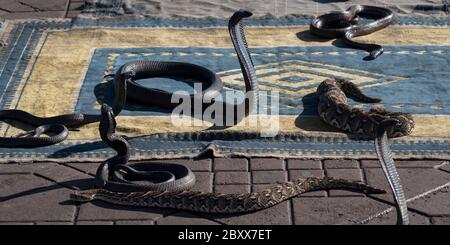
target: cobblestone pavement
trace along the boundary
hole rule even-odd
[[[37,163],[33,164],[4,164],[0,166],[0,224],[154,224],[158,225],[173,224],[355,224],[392,208],[393,200],[391,194],[375,195],[370,197],[357,193],[335,190],[308,193],[268,209],[254,213],[241,215],[216,215],[193,213],[168,209],[153,208],[149,209],[121,207],[98,202],[77,205],[68,200],[70,192],[74,189],[86,189],[91,187],[93,176],[99,163]],[[194,189],[200,191],[230,193],[256,191],[278,181],[284,181],[303,176],[328,176],[344,178],[366,183],[389,190],[388,186],[378,162],[374,160],[326,160],[322,161],[312,160],[241,158],[216,158],[196,160],[170,160],[162,161],[184,164],[193,170],[197,178],[197,183]],[[450,224],[450,163],[446,161],[403,161],[397,160],[397,164],[409,203],[412,224]],[[368,224],[395,224],[397,215],[393,212],[369,220]]]
[[[92,179],[99,163],[38,163],[34,164],[0,164],[0,224],[105,224],[109,225],[144,224],[165,225],[170,224],[353,224],[368,219],[368,224],[396,224],[396,212],[391,212],[376,218],[368,218],[392,209],[393,201],[391,194],[368,196],[346,191],[323,191],[308,193],[266,210],[254,213],[234,216],[220,215],[208,215],[164,209],[127,208],[96,202],[81,205],[77,205],[67,200],[72,189],[87,189],[92,186]],[[238,158],[231,159],[211,158],[198,160],[173,160],[168,162],[185,164],[193,170],[197,178],[196,190],[227,193],[256,191],[275,182],[294,179],[300,176],[325,176],[340,177],[366,183],[389,190],[388,185],[378,162],[373,160],[327,160],[321,161],[313,160]],[[397,164],[409,203],[412,224],[450,224],[450,163],[446,161],[436,161],[398,160]],[[56,1],[36,0],[2,0],[0,7],[0,19],[36,18],[47,17],[54,18],[73,17],[79,14],[82,8],[83,0],[60,0]]]

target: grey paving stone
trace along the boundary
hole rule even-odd
[[[61,11],[65,10],[66,5],[69,0],[48,1],[39,0],[19,0],[21,1],[17,1],[23,5],[29,7],[33,9],[33,11]]]
[[[14,174],[12,175],[0,175],[0,196],[2,200],[0,203],[0,221],[13,221],[17,222],[30,221],[72,221],[74,217],[75,205],[67,203],[71,191],[47,180],[38,177],[33,175]]]
[[[214,161],[214,171],[248,171],[248,160],[245,158],[215,158]]]
[[[288,171],[289,175],[289,180],[295,180],[299,178],[316,177],[325,177],[324,170],[290,170]]]
[[[381,168],[381,166],[379,160],[361,160],[361,168]]]
[[[196,180],[195,186],[190,190],[197,191],[208,192],[212,192],[213,188],[213,173],[207,172],[194,172],[194,173]]]
[[[41,168],[38,164],[30,164],[30,169],[31,167],[35,168],[34,173],[40,175],[57,182],[64,186],[73,188],[78,189],[88,189],[93,187],[94,180],[93,177],[72,168],[63,165],[55,164],[49,164],[45,165],[45,168]]]
[[[0,226],[3,225],[34,225],[34,223],[32,222],[0,222]]]
[[[82,172],[95,176],[96,172],[98,168],[101,163],[92,163],[84,162],[82,163],[64,163],[64,165],[67,165],[76,169]]]
[[[252,213],[231,215],[223,214],[214,214],[202,215],[202,217],[207,217],[223,224],[236,225],[277,225],[290,224],[290,213],[289,202],[284,202],[271,208]]]
[[[115,225],[154,225],[154,221],[150,220],[124,220],[120,221],[115,221]]]
[[[248,172],[219,172],[215,173],[215,184],[250,184],[250,173]]]
[[[251,188],[251,186],[249,185],[215,185],[215,192],[218,193],[228,194],[239,193],[249,193]]]
[[[174,163],[183,165],[189,168],[193,171],[198,172],[208,172],[212,171],[212,160],[210,159],[201,159],[197,160],[189,159],[175,159],[171,160],[156,160],[152,162],[170,163]]]
[[[250,170],[285,170],[284,161],[283,159],[273,158],[251,158],[250,161]]]
[[[295,180],[299,178],[312,177],[324,177],[325,175],[323,170],[311,169],[313,170],[289,170],[289,180]],[[326,197],[328,192],[324,191],[315,191],[313,192],[308,192],[301,195],[299,196],[302,197]]]
[[[431,168],[437,165],[441,165],[444,161],[440,160],[397,160],[399,159],[395,160],[395,164],[397,168]],[[377,160],[361,160],[361,167],[364,168],[381,168],[380,162]]]
[[[327,169],[346,169],[357,168],[358,166],[358,162],[355,160],[324,160],[324,168]]]
[[[275,184],[253,184],[255,185],[251,185],[251,191],[254,192],[258,192],[269,188],[273,186]]]
[[[140,220],[153,220],[168,214],[175,211],[170,209],[148,208],[128,207],[108,204],[103,202],[97,201],[96,201],[80,205],[80,209],[78,215],[78,221],[103,221],[126,220],[131,220],[135,219]]]
[[[115,223],[111,221],[79,221],[75,224],[78,225],[112,225]]]
[[[35,10],[29,6],[18,3],[20,2],[16,0],[2,0],[2,3],[1,8],[6,10],[9,12],[31,12]]]
[[[430,190],[450,182],[450,174],[441,171],[433,168],[408,168],[404,169],[398,169],[402,185],[407,199],[412,198],[416,196],[424,193]],[[367,184],[386,190],[387,192],[386,194],[382,194],[372,195],[377,198],[378,198],[394,203],[391,190],[385,176],[384,175],[382,169],[378,168],[373,168],[369,169],[364,169],[365,174],[367,182]]]
[[[447,172],[450,173],[450,163],[447,163],[439,167],[439,169]]]
[[[252,183],[255,184],[274,184],[278,182],[283,182],[287,181],[287,172],[285,171],[253,171],[252,174]]]
[[[330,177],[349,180],[350,181],[359,182],[363,182],[362,171],[361,169],[329,169],[325,170],[327,176]],[[344,190],[329,190],[329,195],[332,196],[364,196],[364,194],[356,192]]]
[[[395,211],[393,211],[386,214],[371,220],[366,224],[370,225],[396,225],[397,221],[397,215]],[[430,223],[429,218],[416,213],[409,212],[409,215],[410,225],[429,225]]]
[[[448,187],[432,193],[422,198],[413,201],[408,203],[408,207],[421,212],[425,213],[430,216],[450,216],[450,190]]]
[[[156,220],[156,225],[218,225],[218,223],[195,215],[188,212],[177,212],[177,213],[170,215],[169,216],[160,218]]]
[[[36,222],[35,226],[36,225],[73,225],[73,223],[71,222]]]
[[[287,169],[291,170],[292,169],[320,169],[322,168],[321,163],[321,161],[317,160],[308,160],[292,159],[288,159],[287,162]]]
[[[65,11],[42,11],[40,12],[20,12],[6,13],[2,14],[1,18],[8,19],[31,19],[50,18],[61,18],[65,15]]]
[[[328,198],[294,198],[293,200],[294,224],[301,225],[337,224],[354,224],[365,219],[371,215],[391,207],[389,205],[364,197],[330,197]]]
[[[450,217],[433,217],[432,220],[432,224],[435,225],[450,225]]]

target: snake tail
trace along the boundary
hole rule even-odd
[[[351,98],[356,101],[367,103],[377,103],[381,102],[381,99],[367,96],[353,83],[349,81],[342,79],[336,79],[337,84],[341,89],[347,97]]]

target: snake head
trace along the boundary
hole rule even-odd
[[[94,200],[97,190],[95,189],[91,190],[83,191],[74,191],[74,192],[70,194],[70,198],[72,201],[79,202],[89,202],[93,200]]]
[[[366,58],[369,60],[373,60],[380,56],[382,53],[383,55],[384,50],[383,48],[379,48],[379,49],[374,50],[370,52],[369,56]]]
[[[385,131],[387,132],[387,137],[392,138],[406,136],[412,133],[412,131],[414,127],[414,122],[412,118],[409,114],[400,114],[393,118],[389,118],[382,121],[381,121],[379,125],[378,124],[377,134],[380,135]]]
[[[253,15],[253,13],[251,11],[243,9],[239,9],[241,10],[236,11],[232,16],[229,21],[229,26],[231,26],[235,25],[240,22],[241,19],[249,17]]]

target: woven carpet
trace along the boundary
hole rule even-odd
[[[425,158],[450,159],[450,115],[449,84],[450,70],[450,18],[398,17],[394,26],[359,39],[384,45],[386,52],[375,61],[364,61],[365,52],[346,48],[338,41],[314,38],[307,31],[311,16],[299,17],[246,19],[248,40],[262,91],[278,92],[279,108],[276,114],[262,115],[269,126],[243,124],[222,130],[211,130],[211,123],[183,117],[175,126],[170,111],[155,107],[142,106],[129,102],[118,118],[118,133],[128,137],[133,149],[132,159],[195,157],[208,152],[216,156],[262,156],[314,158],[375,158],[373,141],[355,138],[339,132],[321,122],[317,116],[317,98],[314,92],[319,83],[327,78],[336,77],[348,79],[359,85],[366,94],[384,99],[377,105],[393,111],[413,113],[417,127],[411,136],[391,140],[395,158]],[[94,114],[99,113],[100,103],[112,103],[112,84],[102,77],[113,72],[125,62],[136,60],[160,60],[188,62],[198,64],[217,72],[224,82],[225,90],[243,91],[244,87],[238,61],[228,35],[226,19],[132,19],[124,20],[77,18],[70,20],[47,20],[7,21],[0,26],[0,34],[6,45],[0,52],[0,108],[5,109],[21,109],[40,116],[51,116],[75,111]],[[60,161],[100,160],[115,154],[99,140],[98,124],[91,124],[71,132],[68,140],[57,145],[35,149],[0,149],[0,162],[49,160]],[[191,85],[174,80],[150,79],[141,82],[145,85],[171,91],[181,90],[194,91]],[[5,136],[15,135],[19,129],[2,124],[0,133]],[[273,137],[260,137],[261,133],[274,131],[274,124],[280,133]],[[351,103],[365,110],[375,105]]]

